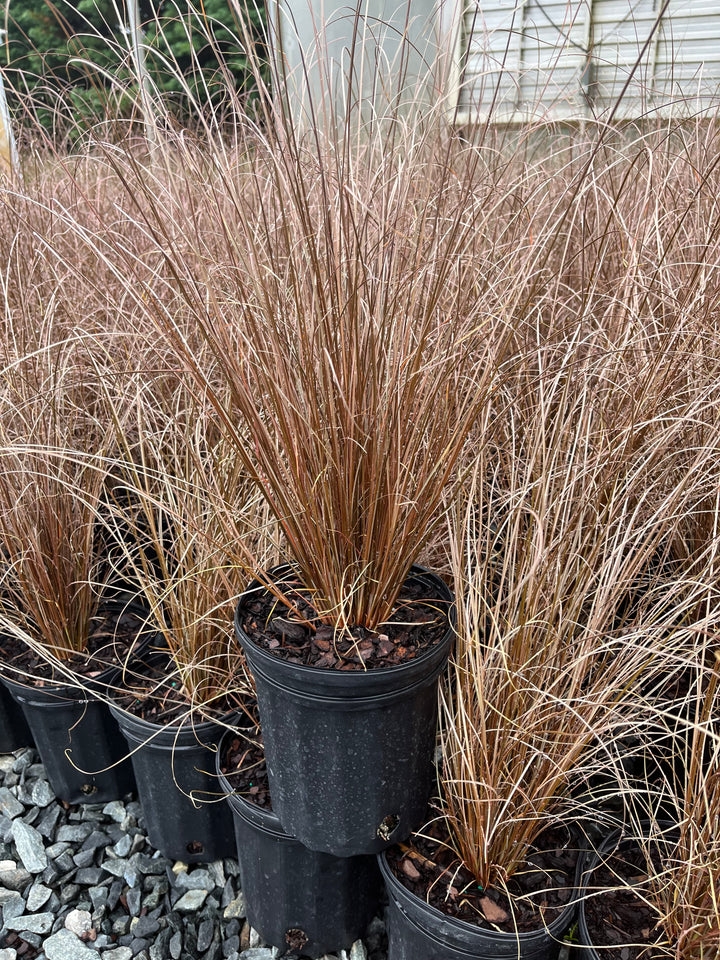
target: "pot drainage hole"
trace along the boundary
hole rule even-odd
[[[389,814],[381,822],[377,830],[378,837],[385,841],[389,841],[392,835],[399,825],[400,819],[398,815],[393,814]]]

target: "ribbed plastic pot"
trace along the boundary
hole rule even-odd
[[[51,786],[57,797],[69,803],[105,802],[123,797],[135,787],[132,765],[128,759],[126,745],[106,704],[89,696],[83,691],[69,685],[34,687],[24,685],[5,677],[0,679],[15,701],[21,706]]]
[[[285,833],[276,814],[263,809],[234,793],[220,769],[222,747],[217,758],[217,772],[233,817],[241,886],[246,902],[248,920],[266,942],[278,948],[283,954],[316,957],[350,948],[353,942],[362,936],[377,910],[382,883],[375,856],[337,857],[324,853],[311,851]]]
[[[310,849],[344,857],[378,852],[405,838],[422,823],[434,780],[433,760],[437,717],[437,683],[451,650],[453,633],[450,621],[443,640],[418,657],[401,665],[367,671],[337,671],[284,662],[254,643],[242,629],[246,601],[263,588],[256,580],[240,598],[235,615],[236,634],[254,676],[273,807],[285,831]],[[452,604],[452,595],[440,578],[415,566],[410,576],[428,588],[428,595]],[[271,573],[278,580],[289,569],[282,566]]]
[[[0,753],[7,754],[23,747],[32,746],[34,742],[21,706],[15,701],[9,692],[4,686],[0,685]]]
[[[445,915],[413,894],[399,882],[390,869],[384,854],[378,858],[389,900],[386,916],[388,931],[388,960],[554,960],[558,957],[564,936],[576,918],[578,901],[574,898],[553,922],[536,931],[513,934],[484,929]]]
[[[163,726],[134,716],[112,704],[110,708],[129,747],[147,832],[151,844],[166,857],[188,863],[209,862],[231,856],[235,853],[232,818],[215,774],[215,753],[225,728],[221,724],[208,721],[172,726]],[[229,724],[238,718],[234,715],[225,719]]]

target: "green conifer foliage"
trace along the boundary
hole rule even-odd
[[[23,106],[44,128],[57,131],[91,124],[105,116],[130,118],[138,114],[137,80],[128,26],[128,14],[123,0],[9,0],[1,63],[11,92],[11,106],[17,111]],[[241,93],[251,93],[252,85],[246,52],[239,39],[240,30],[231,0],[139,0],[147,67],[154,90],[171,104],[172,111],[181,122],[189,122],[196,110],[210,100],[217,104],[230,86]],[[262,29],[262,9],[253,3],[246,24],[259,41]]]

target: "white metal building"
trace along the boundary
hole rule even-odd
[[[514,122],[534,119],[635,118],[640,116],[714,114],[720,105],[720,0],[467,0],[464,10],[461,49],[462,63],[460,97],[461,116],[469,121],[481,120],[491,114],[496,121]]]

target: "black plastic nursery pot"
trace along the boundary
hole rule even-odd
[[[377,910],[382,883],[375,856],[339,857],[309,850],[284,831],[276,814],[253,803],[234,793],[220,766],[223,751],[221,746],[217,759],[217,773],[232,813],[240,872],[240,885],[245,898],[248,920],[266,942],[278,948],[282,955],[316,957],[350,948],[353,942],[362,936]]]
[[[21,706],[15,701],[9,692],[4,686],[0,685],[0,753],[10,753],[23,747],[32,746],[34,742]]]
[[[164,726],[132,715],[112,704],[111,709],[129,748],[149,842],[166,857],[187,863],[208,862],[233,856],[235,852],[232,818],[215,774],[215,754],[225,727],[212,721],[194,722]],[[237,722],[237,716],[226,717],[228,723]]]
[[[514,934],[482,928],[446,915],[416,896],[401,884],[387,864],[386,856],[382,854],[378,857],[389,900],[386,915],[388,931],[388,960],[556,960],[563,944],[563,938],[575,920],[577,912],[577,900],[573,899],[551,923],[535,931]]]
[[[310,849],[343,857],[376,853],[405,838],[422,823],[434,780],[433,760],[436,734],[438,680],[449,655],[454,634],[450,623],[442,641],[406,663],[373,670],[346,672],[285,662],[254,643],[242,628],[245,605],[263,586],[255,580],[237,603],[235,630],[255,680],[273,808],[285,831]],[[450,606],[453,596],[440,578],[419,567],[413,567],[410,577],[428,590],[428,594]],[[271,573],[277,580],[289,569],[282,566]]]
[[[0,679],[15,701],[21,706],[51,786],[57,797],[68,803],[98,803],[121,798],[134,789],[135,782],[125,743],[106,704],[90,696],[82,690],[69,685],[28,686],[4,677]]]
[[[117,619],[113,633],[104,632],[103,637],[113,639],[104,645],[97,661],[98,671],[92,676],[78,676],[76,683],[46,678],[42,686],[25,683],[4,671],[0,678],[0,689],[7,692],[21,712],[31,735],[21,746],[34,742],[56,797],[68,803],[103,802],[121,798],[135,789],[135,779],[125,743],[105,701],[101,698],[116,675],[121,658],[134,658],[157,639],[156,634],[140,636],[146,616],[146,610],[119,593],[103,602],[98,614],[100,620]],[[117,624],[126,616],[135,620],[138,632],[130,631],[123,646],[118,646]]]

